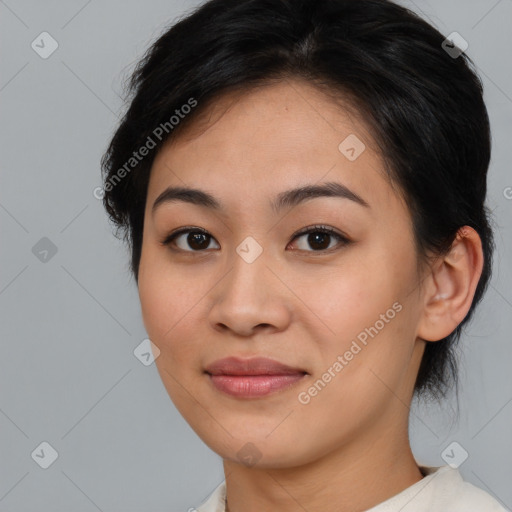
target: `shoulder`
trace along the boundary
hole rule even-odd
[[[403,491],[366,512],[494,512],[508,512],[498,501],[485,491],[474,485],[463,480],[459,470],[446,465],[439,467],[420,466],[424,478]]]
[[[499,502],[484,490],[464,480],[458,469],[448,466],[434,467],[421,466],[422,471],[425,476],[422,480],[395,496],[366,512],[500,512],[509,512]],[[208,499],[192,512],[225,512],[226,485],[224,480],[211,494]]]
[[[459,484],[454,491],[453,495],[447,503],[453,512],[506,512],[506,509],[494,498],[484,490],[462,479],[462,476]]]
[[[225,479],[218,485],[210,495],[197,509],[193,509],[188,512],[225,512],[226,485]]]
[[[432,479],[431,491],[432,505],[432,510],[436,510],[450,512],[506,512],[506,509],[492,496],[482,489],[464,480],[458,469],[453,468],[448,465],[437,468],[427,468],[427,477]]]

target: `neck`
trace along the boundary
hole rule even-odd
[[[304,465],[288,468],[250,468],[228,460],[224,460],[224,470],[226,477],[226,483],[228,512],[254,512],[264,510],[296,511],[300,508],[307,510],[321,510],[325,512],[363,512],[392,497],[424,478],[414,458],[410,446],[406,426],[398,436],[396,431],[381,432],[377,437],[373,431],[362,436],[358,433],[357,440]]]

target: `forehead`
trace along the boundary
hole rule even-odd
[[[148,193],[148,202],[156,197],[165,187],[185,185],[208,189],[221,198],[226,192],[235,192],[239,199],[256,195],[275,196],[276,192],[301,185],[309,185],[329,181],[338,181],[372,202],[379,194],[389,198],[391,189],[383,178],[384,163],[365,124],[353,107],[345,108],[343,100],[335,101],[307,82],[287,80],[281,82],[222,96],[202,111],[198,118],[162,147],[154,160]]]

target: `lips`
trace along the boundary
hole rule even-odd
[[[241,359],[233,357],[229,357],[214,362],[206,367],[205,372],[208,376],[211,383],[216,390],[239,399],[261,398],[287,389],[300,382],[308,373],[301,368],[289,366],[274,360],[260,357],[249,359]]]
[[[308,373],[303,369],[289,366],[271,359],[259,357],[248,359],[242,359],[234,357],[229,357],[216,361],[205,368],[206,372],[212,375],[254,376],[257,375],[283,375],[304,374]]]

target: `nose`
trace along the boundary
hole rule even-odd
[[[213,290],[213,305],[209,313],[209,320],[213,328],[225,332],[229,330],[240,336],[248,337],[266,329],[270,332],[284,330],[289,324],[291,316],[291,299],[292,294],[280,278],[279,271],[263,250],[261,255],[250,263],[236,253],[232,259],[232,267]]]

